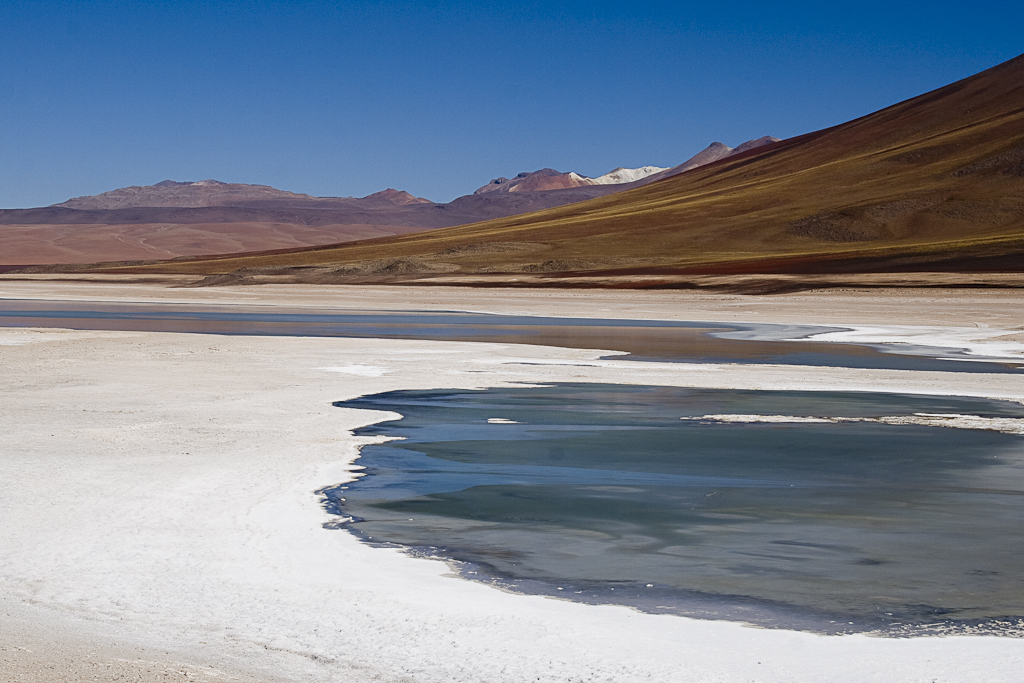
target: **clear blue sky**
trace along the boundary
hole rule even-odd
[[[1024,52],[1024,2],[804,2],[800,3],[700,2],[416,2],[79,2],[3,0],[0,4],[0,207],[38,206],[130,185],[206,178],[267,185],[319,195],[363,195],[391,186],[442,202],[471,191],[494,177],[545,167],[597,176],[617,166],[675,165],[715,140],[733,145],[764,134],[788,137],[842,122],[974,73]]]

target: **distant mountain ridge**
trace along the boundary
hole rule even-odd
[[[754,149],[781,141],[769,135],[742,143],[734,149],[720,142],[713,142],[709,147],[677,166],[669,168],[649,166],[632,169],[620,167],[604,175],[594,178],[583,176],[574,172],[561,172],[548,168],[532,172],[523,172],[512,178],[500,177],[477,189],[473,194],[478,195],[496,192],[533,192],[601,185],[621,185],[638,186],[666,178]]]
[[[284,206],[313,208],[337,205],[376,207],[404,206],[435,203],[407,192],[391,188],[362,197],[321,197],[277,189],[268,185],[231,183],[209,179],[198,181],[182,181],[166,180],[147,186],[129,186],[90,196],[76,197],[49,207],[83,210],[104,210],[154,208],[259,207]],[[472,195],[481,195],[496,192],[544,192],[593,186],[638,185],[656,181],[767,144],[778,142],[778,138],[767,136],[741,144],[734,149],[717,141],[679,166],[669,168],[650,166],[635,168],[620,167],[594,179],[574,172],[562,172],[548,168],[521,173],[511,179],[500,177],[477,189]]]
[[[780,139],[768,135],[742,143],[734,149],[720,142],[714,142],[706,148],[680,165],[661,171],[646,178],[647,182],[653,182],[681,174],[694,169],[774,143],[781,142]]]
[[[401,206],[420,203],[433,203],[428,200],[413,196],[407,192],[389,189],[360,198],[346,197],[318,197],[281,190],[265,185],[227,183],[211,179],[193,182],[183,182],[167,180],[148,186],[133,186],[117,189],[92,196],[77,197],[51,206],[83,210],[100,210],[169,207],[187,208],[243,206],[251,206],[255,202],[262,204],[271,201],[292,204],[314,204],[339,201],[366,202],[372,204],[386,203]]]
[[[630,169],[620,167],[602,176],[591,178],[572,172],[564,173],[548,168],[532,172],[523,172],[512,178],[499,177],[478,189],[473,193],[477,195],[493,192],[510,192],[543,191],[598,185],[624,184],[634,182],[669,169],[655,166],[645,166],[640,168]]]
[[[437,203],[391,188],[363,197],[321,197],[286,191],[263,185],[224,182],[216,180],[184,181],[165,180],[152,185],[124,187],[92,196],[78,197],[47,207],[0,210],[1,266],[170,258],[320,246],[475,223],[524,214],[589,200],[654,182],[663,174],[680,172],[679,168],[646,167],[617,169],[596,179],[546,168],[497,183],[494,190],[465,195],[447,203]],[[718,143],[686,163],[709,163],[734,150]]]
[[[677,174],[651,183],[658,173],[631,184],[526,193],[489,193],[471,198],[538,196],[627,188],[586,202],[481,223],[321,248],[265,254],[228,255],[199,260],[115,266],[114,273],[182,273],[211,276],[211,283],[281,281],[297,282],[459,284],[468,286],[645,287],[704,287],[708,280],[760,291],[787,291],[795,277],[857,273],[919,273],[928,287],[950,281],[943,275],[1016,274],[991,286],[1024,286],[1024,132],[1024,54],[978,74],[842,124],[778,142],[762,139],[731,151],[718,144],[669,171]],[[767,290],[756,284],[765,275],[780,275]],[[689,164],[709,160],[718,159],[681,173]]]

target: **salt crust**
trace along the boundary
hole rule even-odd
[[[694,366],[595,360],[605,352],[491,344],[384,340],[228,337],[177,334],[3,330],[3,338],[35,342],[0,347],[0,432],[5,436],[0,468],[0,600],[36,614],[51,632],[83,636],[106,629],[123,643],[152,646],[196,665],[277,680],[328,681],[1017,681],[1024,658],[1024,640],[989,637],[886,639],[859,636],[830,637],[639,613],[620,607],[595,607],[545,598],[514,595],[452,577],[443,564],[361,544],[346,533],[322,529],[326,517],[313,490],[352,478],[360,443],[348,430],[390,416],[372,411],[333,408],[330,403],[376,392],[404,389],[465,388],[559,381],[623,383],[749,389],[879,391],[1024,399],[1019,376],[779,366]],[[373,377],[315,370],[355,365],[387,368],[387,376]]]
[[[317,370],[328,372],[334,372],[353,375],[369,377],[379,377],[389,372],[388,368],[356,364],[349,364],[349,365],[337,367],[325,367],[317,368]]]
[[[996,358],[1024,361],[1024,346],[1018,342],[998,339],[1011,331],[982,324],[969,327],[953,327],[897,325],[877,326],[855,325],[846,330],[816,334],[811,337],[814,341],[862,344],[922,345],[958,351],[955,360],[972,360],[971,356],[976,356],[978,361]]]
[[[822,417],[771,415],[715,414],[696,417],[682,417],[681,420],[729,423],[850,423],[862,422],[895,425],[915,425],[996,431],[1009,434],[1024,434],[1024,418],[988,418],[974,415],[917,413],[909,416],[853,417]]]

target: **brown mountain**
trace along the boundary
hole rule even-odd
[[[45,208],[0,211],[0,236],[4,244],[0,264],[67,263],[101,260],[172,258],[184,255],[290,248],[406,233],[424,227],[392,220],[392,214],[405,212],[407,206],[433,203],[392,189],[361,198],[322,198],[288,192],[262,185],[235,184],[216,181],[178,182],[167,180],[154,185],[123,188],[93,196],[79,197]]]
[[[664,282],[698,273],[900,272],[930,270],[1024,272],[1024,57],[1019,57],[967,79],[832,128],[750,149],[648,185],[570,206],[447,229],[274,255],[249,255],[142,266],[124,272],[232,273],[240,269],[324,281],[349,281],[370,276],[392,281],[415,280],[431,273],[477,282],[544,277],[553,281],[583,274],[594,282]]]
[[[658,173],[669,169],[651,166],[645,166],[638,168],[629,168],[619,167],[608,173],[595,178],[583,176],[573,172],[564,173],[548,168],[533,172],[523,172],[511,179],[501,177],[476,190],[473,194],[478,195],[494,192],[526,192],[547,191],[601,185],[617,185],[616,191],[630,187],[634,187],[651,182],[647,179]]]
[[[606,184],[619,184],[619,190],[642,186],[752,149],[779,141],[779,139],[769,136],[760,138],[743,143],[734,149],[720,142],[714,142],[709,147],[677,166],[665,169],[659,169],[655,167],[645,167],[641,169],[625,169],[619,168],[604,176],[593,178],[582,176],[574,172],[561,172],[548,168],[532,172],[523,172],[512,178],[498,177],[475,191],[475,195],[497,192],[528,192],[545,191],[575,188]],[[622,182],[618,176],[624,171],[639,179],[629,182]]]
[[[592,187],[563,191],[503,193],[488,197],[465,196],[447,204],[435,203],[392,188],[361,198],[325,198],[282,191],[268,186],[235,184],[209,180],[192,183],[166,181],[150,186],[124,188],[94,196],[75,198],[48,208],[0,210],[0,265],[58,264],[124,260],[163,259],[202,254],[217,254],[297,248],[400,234],[481,221],[578,202],[615,191],[616,187]]]
[[[219,206],[241,206],[252,200],[269,199],[306,200],[315,202],[315,197],[278,190],[269,186],[227,183],[214,180],[207,180],[195,182],[180,182],[166,180],[149,186],[134,186],[118,189],[93,196],[77,197],[52,206],[83,210],[104,210],[149,207],[180,207],[189,208]]]
[[[215,180],[206,180],[194,182],[181,182],[166,180],[149,186],[135,186],[122,188],[92,196],[74,198],[52,206],[64,208],[84,210],[105,210],[151,208],[249,207],[260,206],[302,206],[317,207],[331,205],[388,205],[431,204],[430,200],[415,197],[407,192],[389,189],[360,198],[346,197],[317,197],[284,191],[265,185],[226,183]]]
[[[745,142],[734,148],[729,147],[721,142],[714,142],[708,147],[681,164],[645,178],[640,184],[647,184],[683,173],[690,170],[739,154],[780,141],[780,139],[770,136],[766,136]]]
[[[417,197],[407,192],[388,188],[388,189],[369,195],[363,198],[365,200],[379,201],[401,206],[406,206],[414,204],[433,204],[430,200]]]
[[[652,173],[671,169],[646,168],[617,170],[595,179],[549,169],[521,174],[510,181],[500,178],[471,195],[441,205],[393,188],[362,197],[320,197],[284,191],[265,185],[229,183],[212,180],[185,182],[166,180],[153,185],[122,188],[93,196],[79,197],[42,209],[0,210],[0,235],[5,247],[0,254],[0,265],[58,264],[118,260],[164,259],[203,254],[220,254],[307,247],[409,233],[505,217],[582,201],[644,184]],[[631,184],[623,181],[641,177]]]
[[[511,179],[500,177],[475,191],[473,195],[478,195],[495,192],[515,192],[546,191],[560,189],[566,189],[593,185],[587,179],[573,172],[564,173],[548,168],[532,172],[521,173]]]
[[[631,185],[592,185],[592,179],[582,185],[526,183],[513,194],[502,192],[486,197],[468,195],[442,205],[392,188],[363,197],[320,197],[289,192],[262,185],[239,184],[208,180],[193,182],[164,181],[148,186],[132,186],[36,209],[0,210],[0,237],[4,245],[0,265],[54,264],[117,260],[161,259],[192,255],[232,253],[297,248],[401,234],[504,217],[582,201],[618,191]]]

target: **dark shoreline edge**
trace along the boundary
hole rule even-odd
[[[358,465],[364,447],[372,444],[361,444],[354,461],[353,479],[343,483],[324,486],[314,491],[324,512],[334,518],[320,524],[324,530],[344,530],[371,547],[397,549],[410,557],[443,561],[455,577],[484,584],[503,591],[521,595],[541,596],[596,606],[605,605],[627,607],[646,614],[669,615],[701,620],[737,622],[751,627],[802,632],[825,636],[860,635],[893,639],[956,636],[990,636],[1024,639],[1024,615],[1005,615],[975,619],[950,619],[921,623],[901,621],[894,617],[876,618],[851,617],[797,606],[786,603],[740,595],[713,594],[697,591],[683,591],[632,582],[590,584],[552,583],[536,579],[523,579],[507,576],[490,565],[458,558],[459,548],[443,546],[411,546],[389,541],[377,541],[359,528],[362,519],[346,512],[344,494],[356,480],[375,475],[375,468]],[[360,429],[395,419],[383,417],[386,411],[379,411],[382,417],[355,428]],[[393,409],[388,412],[406,416]],[[942,608],[930,608],[941,614]]]
[[[356,526],[363,520],[347,513],[342,498],[350,482],[314,490],[325,513],[337,518],[321,523],[323,529],[347,531],[360,542],[375,548],[397,549],[409,557],[443,561],[457,578],[484,584],[506,592],[529,596],[539,596],[596,606],[624,606],[646,614],[669,615],[701,620],[738,622],[754,628],[797,631],[826,636],[837,636],[858,634],[891,639],[955,636],[993,636],[1024,639],[1024,615],[979,619],[937,621],[925,624],[898,622],[888,619],[862,619],[852,622],[840,615],[813,611],[783,603],[737,595],[719,595],[690,591],[680,600],[681,592],[626,581],[614,586],[577,585],[567,582],[556,584],[534,579],[518,579],[505,576],[489,565],[458,559],[458,549],[441,546],[410,546],[388,541],[376,541]],[[358,472],[363,476],[373,476],[371,468]]]

